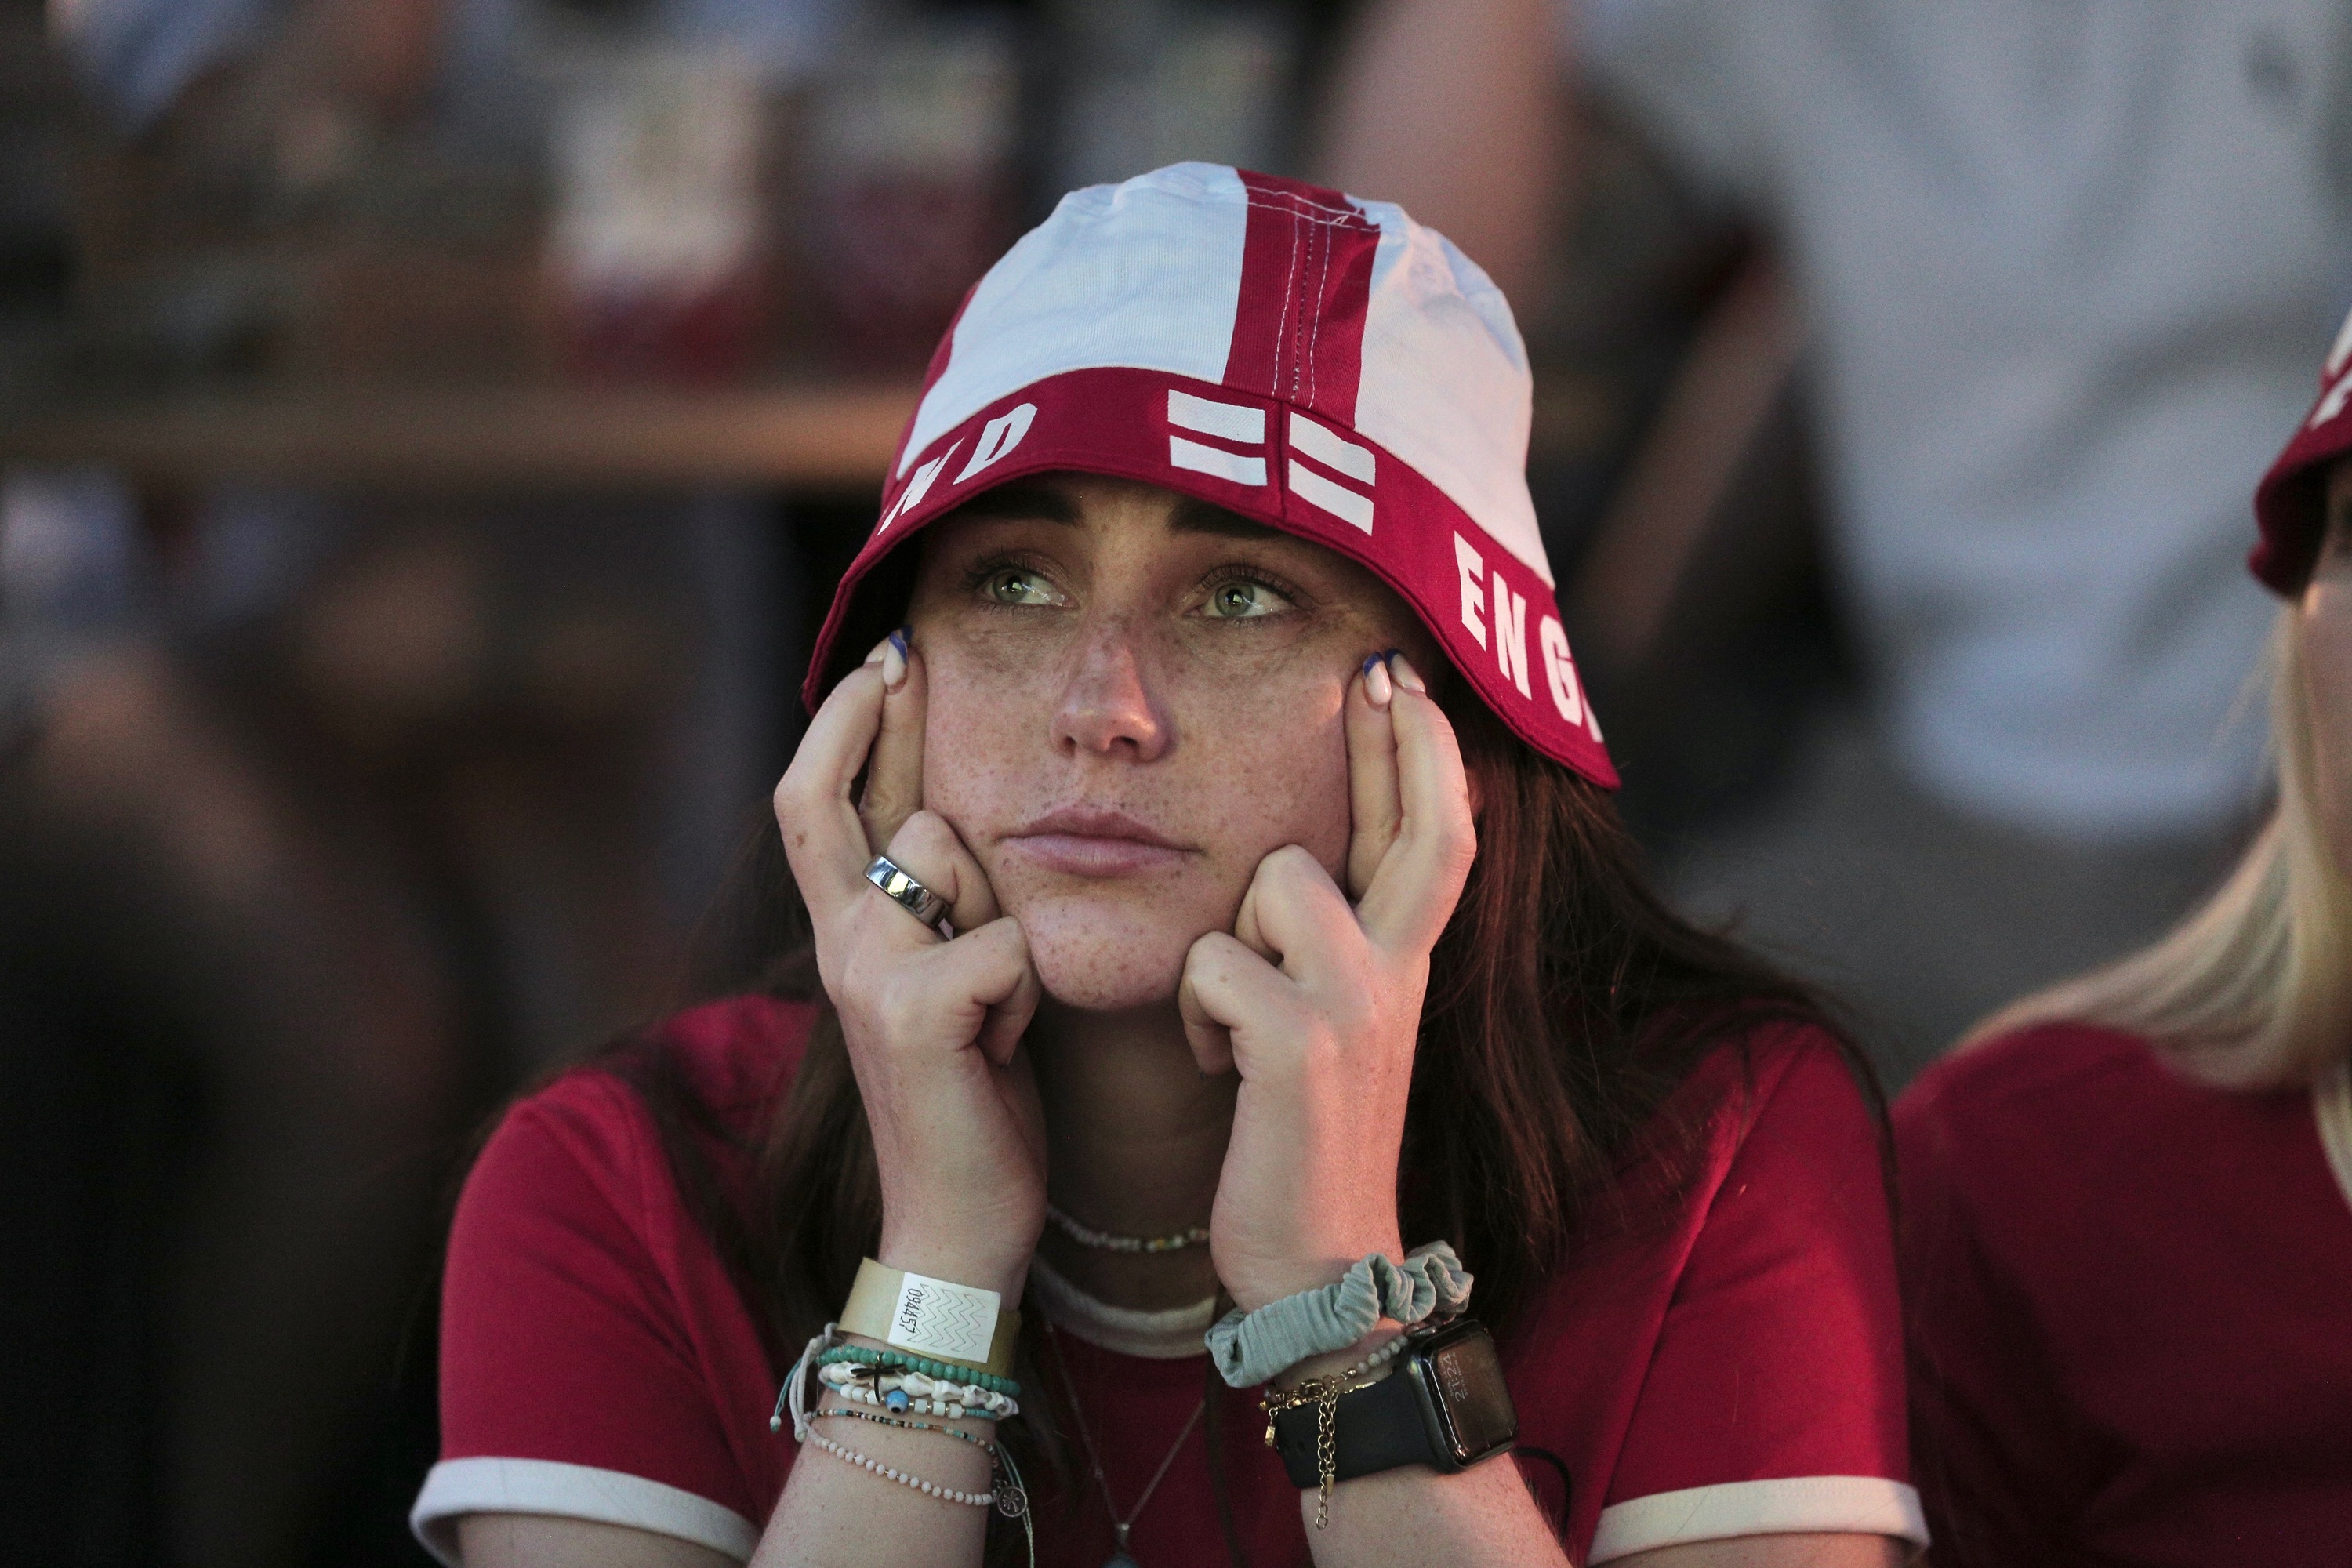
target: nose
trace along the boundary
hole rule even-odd
[[[1163,754],[1171,739],[1171,726],[1151,689],[1141,651],[1127,628],[1113,624],[1097,629],[1078,647],[1054,717],[1055,744],[1078,752],[1148,763]]]

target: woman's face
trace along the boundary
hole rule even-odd
[[[2313,575],[2300,600],[2297,628],[2313,732],[2319,813],[2337,865],[2352,877],[2352,458],[2337,461],[2328,476],[2326,508],[2326,530]]]
[[[1304,847],[1337,877],[1345,862],[1350,824],[1342,697],[1367,656],[1399,647],[1425,673],[1435,670],[1430,640],[1402,600],[1364,569],[1329,551],[1155,486],[1089,476],[1051,474],[987,492],[927,532],[909,623],[928,675],[923,802],[955,827],[988,875],[1003,909],[1021,921],[1046,993],[1070,1006],[1107,1010],[1163,1003],[1173,997],[1191,942],[1208,931],[1230,928],[1260,858],[1286,844]]]

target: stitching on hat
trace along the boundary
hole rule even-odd
[[[1328,300],[1328,263],[1336,244],[1333,237],[1327,235],[1324,238],[1321,270],[1317,286],[1317,310],[1313,318],[1314,323],[1309,349],[1308,387],[1307,402],[1319,409],[1319,345],[1320,327],[1326,312],[1323,307]]]
[[[1355,222],[1370,223],[1361,213],[1352,206],[1339,207],[1316,202],[1290,192],[1266,191],[1250,188],[1246,199],[1248,205],[1272,207],[1286,206],[1296,216],[1333,226],[1345,226]]]
[[[1281,368],[1284,351],[1288,341],[1289,324],[1297,271],[1300,232],[1293,216],[1292,241],[1288,270],[1283,293],[1283,306],[1278,317],[1274,346],[1276,361],[1276,373],[1268,391],[1279,395],[1281,391]],[[1295,391],[1295,364],[1293,376]]]
[[[1270,392],[1297,400],[1304,379],[1309,404],[1319,395],[1319,358],[1320,310],[1311,309],[1298,265],[1301,244],[1321,244],[1322,251],[1315,302],[1328,290],[1329,257],[1335,242],[1331,235],[1316,230],[1367,228],[1377,235],[1379,226],[1354,206],[1336,207],[1288,191],[1272,191],[1245,186],[1245,205],[1278,214],[1293,222],[1291,255],[1276,334],[1276,368]],[[1281,363],[1286,349],[1295,349],[1290,334],[1294,330],[1305,331],[1308,366],[1302,371],[1297,352],[1290,352],[1287,391],[1285,387]],[[1301,327],[1294,329],[1290,321],[1294,303],[1299,311]]]

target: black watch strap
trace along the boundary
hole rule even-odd
[[[1414,1463],[1450,1470],[1455,1468],[1438,1453],[1425,1424],[1412,1379],[1402,1368],[1366,1387],[1340,1396],[1334,1408],[1334,1481],[1343,1481]],[[1292,1485],[1303,1489],[1318,1489],[1318,1436],[1321,1412],[1312,1404],[1279,1413],[1272,1421],[1276,1445]]]

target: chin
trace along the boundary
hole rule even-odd
[[[1169,1005],[1175,999],[1191,944],[1214,922],[1177,923],[1166,916],[1081,898],[1044,900],[1017,911],[1044,992],[1064,1006],[1089,1011],[1121,1011]]]

